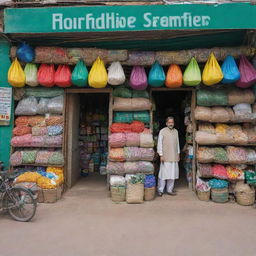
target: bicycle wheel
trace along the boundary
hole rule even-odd
[[[28,189],[19,187],[13,187],[15,188],[11,188],[11,190],[4,195],[4,202],[5,206],[12,218],[18,221],[25,222],[27,222],[31,220],[34,216],[36,211],[37,203],[33,195]]]

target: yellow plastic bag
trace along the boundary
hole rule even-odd
[[[90,87],[97,88],[102,88],[106,87],[108,79],[108,77],[106,69],[104,65],[104,62],[98,57],[94,63],[89,73],[89,75],[88,82]]]
[[[218,63],[213,53],[212,52],[205,66],[203,71],[202,78],[204,84],[210,86],[219,83],[223,78],[223,74],[221,68]]]
[[[11,65],[8,71],[8,80],[9,84],[13,86],[14,87],[24,87],[25,85],[26,78],[25,77],[25,73],[16,57],[15,59]]]
[[[30,182],[37,183],[38,179],[41,177],[42,177],[39,173],[35,172],[26,172],[22,174],[16,178],[15,183]]]
[[[45,189],[52,189],[56,188],[57,184],[56,181],[53,180],[46,177],[42,177],[44,176],[40,177],[37,181],[37,184],[40,188]]]
[[[59,175],[62,174],[62,176],[64,172],[62,167],[47,167],[46,173],[47,172],[51,172],[57,174],[55,175]]]

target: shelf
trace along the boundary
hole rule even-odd
[[[256,147],[256,144],[198,144],[197,142],[198,146],[202,147],[207,146],[211,146],[215,147],[222,146],[226,146],[224,147],[229,146],[244,147]]]
[[[241,163],[243,164],[239,163],[240,164],[236,163],[224,163],[212,162],[204,163],[197,160],[197,163],[202,164],[210,164],[215,165],[213,164],[228,165],[244,165],[253,166],[256,164],[254,163]]]
[[[13,146],[11,147],[15,149],[16,148],[32,149],[36,149],[40,148],[44,149],[49,148],[53,149],[54,148],[61,148],[64,146],[42,146],[38,147],[28,146],[23,146],[17,147]]]
[[[12,166],[14,168],[21,166],[28,166],[43,167],[64,167],[64,165],[58,165],[44,164],[20,164],[22,165]]]

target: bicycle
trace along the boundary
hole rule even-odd
[[[23,222],[27,222],[31,220],[34,216],[36,212],[37,204],[36,198],[34,194],[28,189],[24,187],[18,186],[13,186],[13,181],[16,177],[8,176],[6,172],[0,170],[0,191],[2,204],[0,204],[0,210],[7,211],[14,220]]]

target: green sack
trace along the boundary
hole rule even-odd
[[[88,71],[83,61],[81,60],[79,60],[79,61],[76,65],[72,73],[72,78],[71,76],[72,84],[73,84],[80,87],[86,87],[88,84]]]
[[[30,86],[34,87],[39,85],[37,77],[37,72],[38,72],[36,64],[31,63],[27,63],[24,70],[25,75],[26,79],[26,84]]]
[[[23,151],[22,158],[22,163],[25,164],[31,164],[35,163],[36,158],[37,154],[37,151]]]
[[[44,98],[48,98],[60,96],[64,94],[64,89],[58,88],[50,88],[52,89],[40,87],[35,87],[37,88],[25,88],[25,95],[23,96],[28,97],[33,96],[38,98],[42,97]]]
[[[60,152],[54,152],[50,157],[48,160],[48,164],[53,165],[64,165],[64,158],[62,153]]]
[[[254,171],[249,170],[251,171],[245,171],[245,177],[247,184],[254,185],[256,186],[256,172]]]
[[[145,90],[140,91],[136,90],[133,90],[132,93],[132,98],[145,98],[149,99],[149,93]]]
[[[196,86],[200,84],[201,82],[201,72],[197,62],[195,58],[193,57],[186,68],[184,73],[183,76],[183,81],[185,85],[190,86]]]
[[[140,121],[144,123],[150,123],[150,115],[148,111],[136,111],[138,112],[134,112],[133,115],[133,119],[136,121]]]
[[[206,90],[198,90],[197,93],[197,105],[202,106],[224,106],[228,105],[228,95],[227,91],[222,89],[216,90],[208,90],[204,89]]]
[[[130,98],[132,97],[132,93],[130,89],[123,86],[119,87],[118,87],[113,90],[113,96],[116,97],[126,98]]]
[[[114,115],[114,123],[132,123],[133,119],[133,112],[124,111],[122,112],[115,112]]]

